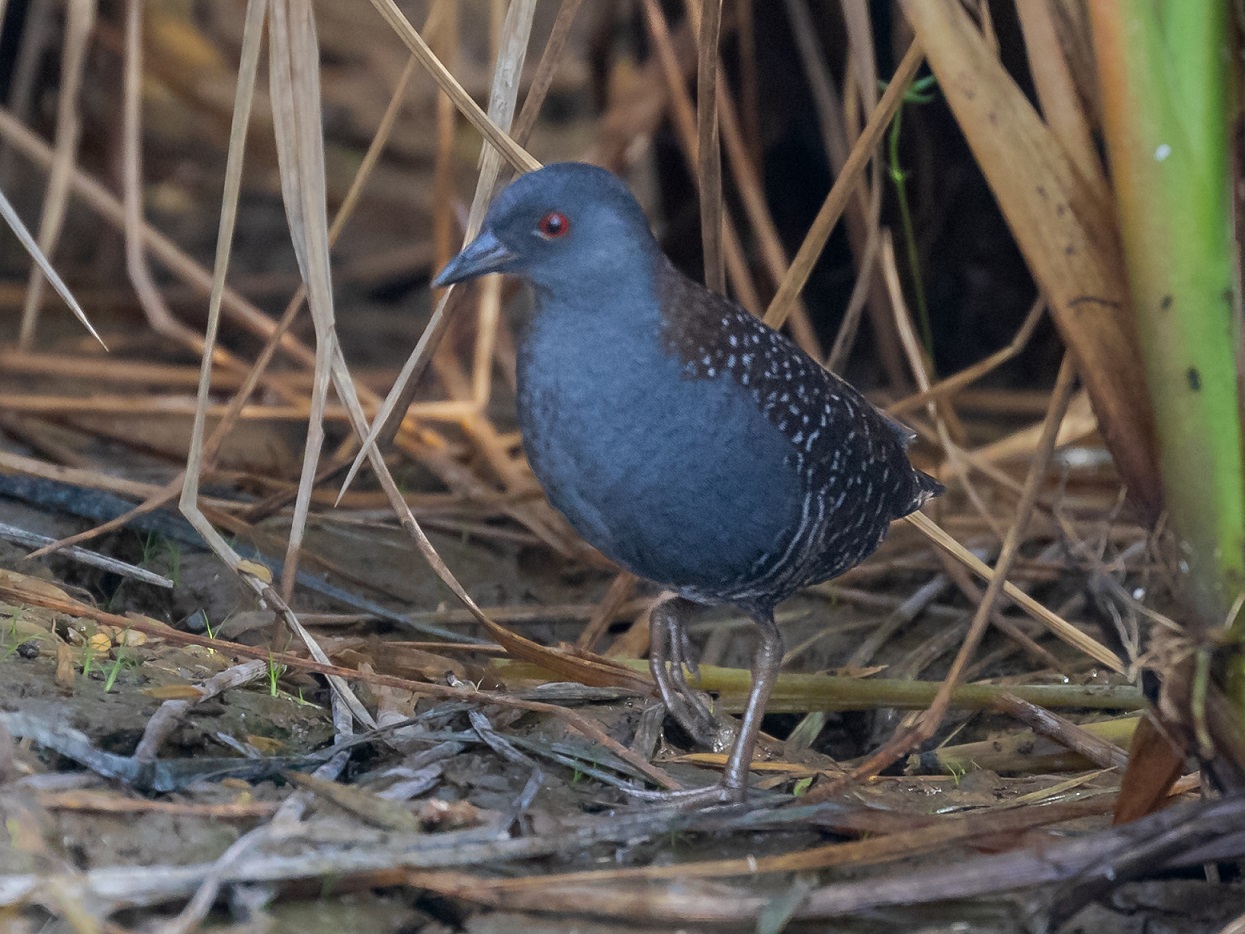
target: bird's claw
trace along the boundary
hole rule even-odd
[[[716,752],[730,748],[737,730],[731,721],[715,716],[704,700],[704,695],[691,689],[681,677],[675,676],[671,679],[676,685],[668,692],[659,688],[666,710],[693,739],[699,745]]]
[[[679,810],[695,810],[707,806],[739,804],[746,800],[746,786],[734,787],[723,781],[710,786],[692,789],[653,791],[642,789],[621,789],[630,797],[659,804],[664,804]]]
[[[694,690],[687,682],[687,671],[699,677],[699,668],[679,610],[680,600],[670,600],[654,608],[652,618],[651,668],[660,695],[667,710],[693,739],[711,749],[722,749],[724,740],[728,745],[734,733],[726,730],[725,741],[723,727],[706,703],[703,694]]]

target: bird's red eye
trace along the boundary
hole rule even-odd
[[[570,221],[565,215],[557,211],[551,211],[541,218],[537,226],[539,234],[546,239],[557,239],[566,235],[570,229]]]

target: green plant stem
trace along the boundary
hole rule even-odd
[[[1236,361],[1239,333],[1228,158],[1228,78],[1230,47],[1226,0],[1156,0],[1146,3],[1103,0],[1089,5],[1102,95],[1105,133],[1121,223],[1121,234],[1149,387],[1155,408],[1165,502],[1178,542],[1177,562],[1185,578],[1198,632],[1224,626],[1228,609],[1245,582],[1245,487]],[[1238,711],[1245,712],[1245,661],[1237,654],[1227,687]],[[1245,637],[1245,623],[1237,622],[1228,631],[1238,645]]]
[[[766,708],[769,713],[821,710],[863,710],[884,707],[904,709],[925,709],[942,684],[936,681],[915,681],[878,678],[862,679],[816,674],[781,673]],[[961,709],[990,709],[997,698],[1008,693],[1047,709],[1092,709],[1137,710],[1145,706],[1140,690],[1131,686],[1016,685],[966,684],[956,688],[952,695],[952,705]],[[728,713],[741,713],[751,684],[751,673],[747,670],[703,665],[698,679],[689,675],[689,683],[693,688],[718,694],[718,707]],[[498,660],[496,664],[510,675],[524,677],[552,677],[549,673],[530,663]],[[647,671],[648,662],[635,659],[617,659],[621,663],[636,670]]]
[[[927,356],[932,365],[934,355],[932,327],[919,262],[919,254],[906,185],[908,174],[900,165],[898,148],[903,110],[902,105],[895,113],[888,136],[889,174],[895,187],[904,239],[905,250],[917,313],[922,342]]]

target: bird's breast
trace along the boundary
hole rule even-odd
[[[674,586],[723,589],[781,544],[784,534],[797,523],[804,495],[788,443],[735,381],[724,375],[716,379],[689,379],[680,361],[665,351],[656,328],[599,327],[587,313],[572,321],[538,311],[518,353],[518,413],[527,457],[552,502],[584,538],[608,556],[641,575]]]

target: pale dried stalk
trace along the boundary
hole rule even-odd
[[[881,266],[893,311],[893,321],[912,374],[920,390],[925,391],[930,388],[929,365],[925,352],[917,338],[901,287],[890,232],[884,231],[881,238],[882,250]],[[953,408],[944,399],[927,401],[926,407],[933,424],[938,443],[947,458],[944,464],[948,465],[976,510],[1001,539],[1003,531],[976,488],[962,456],[962,450],[951,437],[947,422],[958,421]]]
[[[718,110],[723,141],[734,176],[737,190],[753,234],[756,238],[759,255],[776,288],[781,284],[789,267],[789,260],[766,203],[760,174],[744,140],[726,77],[723,73],[718,84]],[[796,342],[815,357],[820,357],[819,343],[802,300],[798,296],[790,320],[791,333]]]
[[[266,0],[248,0],[241,59],[227,162],[226,177],[209,311],[209,327],[204,341],[200,382],[199,402],[180,502],[182,512],[218,556],[225,561],[256,594],[263,604],[273,608],[318,661],[327,664],[328,658],[279,596],[269,586],[266,572],[239,556],[202,513],[198,502],[199,474],[202,463],[202,444],[213,355],[211,351],[217,334],[240,188],[241,169],[257,71]],[[374,721],[343,679],[332,675],[329,679],[335,698],[345,705],[361,723],[374,725]]]
[[[448,70],[432,52],[427,44],[402,13],[393,0],[372,0],[372,4],[398,35],[447,95],[453,99],[458,108],[485,138],[492,147],[499,151],[516,170],[523,172],[539,168],[540,164],[484,113]]]
[[[844,21],[848,29],[849,72],[846,83],[848,90],[860,90],[841,103],[835,83],[816,39],[817,32],[806,0],[786,0],[785,8],[811,94],[824,146],[833,168],[840,172],[845,165],[858,124],[853,114],[872,111],[877,103],[876,68],[868,12],[860,0],[843,0]],[[868,195],[857,185],[855,199],[850,199],[846,208],[847,232],[856,263],[856,281],[825,366],[833,372],[841,372],[851,352],[863,312],[868,309],[875,327],[876,349],[887,375],[898,385],[902,383],[902,367],[892,331],[886,303],[875,275],[879,244],[882,176],[875,168],[868,181]]]
[[[848,157],[800,247],[782,284],[770,304],[762,320],[771,327],[780,328],[795,306],[795,299],[802,290],[834,227],[898,107],[902,104],[905,93],[923,58],[920,48],[914,43],[906,53]]]
[[[452,287],[442,295],[415,347],[404,363],[381,408],[364,434],[362,444],[340,487],[339,497],[348,489],[364,460],[377,450],[377,442],[392,419],[396,417],[398,408],[408,405],[408,387],[420,378],[430,362],[450,321],[448,310],[456,289]],[[479,230],[500,170],[500,163],[495,151],[486,145],[481,157],[481,169],[469,214],[463,244],[469,243]],[[518,89],[518,80],[507,78],[508,74],[518,75],[518,69],[499,68],[490,97],[490,114],[485,117],[493,127],[498,118],[508,126],[514,113]],[[524,0],[519,11],[525,15],[508,27],[507,56],[524,56],[535,4]],[[495,340],[496,330],[494,326],[491,339]]]
[[[1020,327],[1007,345],[968,367],[920,391],[886,407],[887,414],[898,416],[911,411],[937,398],[952,395],[991,372],[1021,352],[1027,344],[1046,310],[1045,300],[1039,295],[1031,307]]]
[[[1105,201],[1110,195],[1088,119],[1082,107],[1063,48],[1060,42],[1049,0],[1035,0],[1035,2],[1020,2],[1016,6],[1036,91],[1045,119],[1070,159],[1077,167],[1087,182],[1100,190],[1100,195]]]
[[[324,437],[324,414],[334,362],[338,351],[328,252],[328,229],[320,105],[319,49],[311,7],[302,0],[272,0],[269,25],[269,58],[270,86],[283,198],[299,269],[307,289],[307,301],[316,332],[316,357],[310,413],[303,461],[282,574],[282,596],[287,602],[292,598],[300,551]]]
[[[62,229],[68,198],[70,180],[75,162],[81,127],[78,111],[78,99],[88,43],[96,15],[96,0],[69,0],[61,61],[61,80],[58,96],[55,153],[43,205],[38,242],[43,253],[50,259],[54,253]],[[32,345],[43,298],[46,281],[37,264],[31,272],[19,331],[18,348],[27,349]],[[0,4],[0,24],[4,12]]]
[[[137,234],[144,248],[182,281],[208,295],[212,287],[212,275],[178,246],[139,217]],[[93,210],[115,228],[126,230],[128,221],[126,209],[120,201],[95,180],[74,167],[72,181],[74,192]],[[0,133],[9,144],[42,167],[49,169],[54,159],[53,150],[26,127],[10,111],[0,108]],[[226,287],[222,299],[222,310],[243,327],[262,339],[270,336],[278,329],[270,318],[233,289]],[[294,360],[307,364],[313,360],[311,351],[288,333],[281,338],[281,349]],[[280,381],[271,382],[271,388],[283,397],[292,398]]]
[[[55,271],[50,262],[39,248],[35,239],[22,223],[20,218],[4,194],[0,190],[0,219],[3,219],[42,271],[57,292],[68,305],[78,319],[98,342],[107,349],[100,337],[88,320],[86,315],[66,285]]]
[[[677,130],[689,171],[698,187],[700,183],[698,170],[699,160],[695,112],[672,44],[667,22],[656,0],[643,0],[643,9],[669,95],[670,116]],[[737,233],[727,211],[722,212],[723,226],[723,244],[726,268],[731,285],[740,304],[756,315],[760,310],[760,302]]]
[[[214,270],[211,282],[206,332],[203,342],[197,403],[184,476],[182,480],[179,505],[183,514],[203,537],[211,549],[236,572],[242,564],[242,559],[204,516],[199,506],[199,482],[204,463],[203,441],[210,394],[214,351],[220,323],[222,305],[235,225],[247,129],[249,123],[258,68],[261,38],[267,5],[266,0],[248,0],[244,24],[243,38],[221,205]],[[251,576],[243,575],[250,584]]]
[[[125,44],[122,135],[122,182],[125,213],[124,237],[127,272],[148,323],[155,332],[199,354],[204,353],[204,344],[199,335],[172,315],[152,277],[140,231],[144,223],[141,144],[142,71],[143,65],[142,37],[144,0],[127,0],[125,23]]]
[[[718,293],[725,293],[725,269],[722,252],[723,194],[722,170],[718,120],[718,94],[719,48],[723,0],[703,0],[698,36],[697,127],[698,176],[700,180],[700,208],[706,285]]]
[[[1004,539],[989,582],[970,623],[968,632],[935,699],[921,719],[917,734],[923,740],[931,737],[945,715],[950,703],[952,692],[961,679],[977,648],[1007,582],[1006,578],[1024,540],[1029,520],[1056,445],[1058,428],[1073,394],[1076,372],[1069,355],[1065,354],[1053,391],[1038,452],[1030,464],[1021,499]]]

